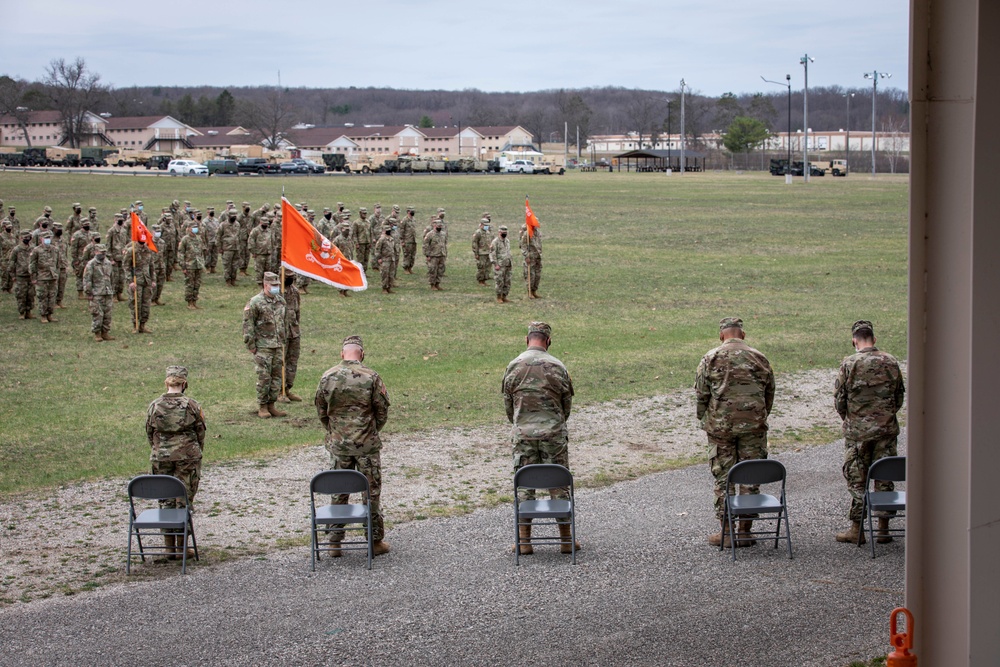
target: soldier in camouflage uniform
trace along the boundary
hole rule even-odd
[[[245,307],[243,315],[243,337],[246,347],[254,357],[257,373],[257,388],[258,414],[259,418],[282,417],[288,414],[278,410],[274,406],[281,392],[283,360],[283,349],[287,338],[285,309],[287,304],[281,295],[278,276],[271,272],[264,272],[262,291],[252,297]]]
[[[151,303],[158,306],[164,305],[160,300],[166,279],[166,262],[164,248],[170,243],[164,239],[162,229],[160,225],[153,225],[150,229],[157,247],[158,251],[151,253],[151,262],[154,280]]]
[[[16,214],[16,206],[9,206],[7,215],[4,219],[10,221],[12,226],[14,235],[19,237],[20,231],[20,221]]]
[[[370,253],[373,242],[370,231],[370,223],[367,218],[368,212],[367,208],[361,207],[359,210],[359,219],[352,224],[352,234],[356,247],[356,259],[362,266],[367,271],[370,264]]]
[[[411,205],[407,210],[406,214],[400,222],[398,238],[402,246],[403,256],[402,267],[406,273],[411,274],[413,273],[412,269],[415,262],[416,240],[415,209]]]
[[[74,233],[70,241],[70,250],[71,266],[74,272],[76,279],[76,287],[79,300],[85,299],[83,287],[83,274],[86,267],[86,263],[83,259],[83,252],[91,242],[96,233],[91,231],[91,221],[88,219],[84,219],[81,224],[81,228]]]
[[[333,244],[339,249],[346,259],[354,261],[355,257],[355,244],[350,234],[351,230],[351,223],[346,220],[339,225],[339,235],[332,239]],[[341,296],[346,297],[350,297],[350,290],[339,290]],[[350,212],[345,210],[346,215],[349,216]]]
[[[708,537],[708,543],[714,546],[729,545],[728,525],[722,521],[726,480],[730,469],[742,460],[767,458],[767,419],[772,407],[775,388],[774,376],[769,363],[764,355],[744,342],[745,335],[741,318],[727,317],[720,321],[719,338],[722,344],[705,354],[698,366],[695,387],[698,418],[707,435],[711,470],[715,480],[715,514],[721,525],[721,531]],[[740,493],[758,494],[759,486],[740,486]],[[740,521],[739,533],[750,533],[752,521]],[[738,540],[737,546],[752,546],[752,540]]]
[[[45,215],[36,221],[36,225],[32,232],[32,246],[36,247],[41,244],[42,233],[51,232],[52,225],[53,221]]]
[[[282,215],[280,207],[275,213],[273,222],[271,224],[271,253],[269,266],[271,271],[276,272],[280,270],[282,259],[281,255],[282,251]]]
[[[384,519],[381,507],[381,442],[379,434],[387,420],[390,403],[386,388],[377,372],[363,365],[364,355],[363,343],[360,336],[349,336],[344,340],[341,356],[341,363],[327,370],[320,379],[314,401],[321,422],[326,430],[325,445],[331,457],[330,469],[354,469],[365,475],[370,485],[373,551],[375,556],[389,552],[390,546],[384,539]],[[340,556],[339,545],[343,538],[343,532],[331,533],[332,558]],[[334,504],[346,504],[348,495],[340,495],[333,498]]]
[[[379,236],[382,226],[386,220],[383,217],[381,203],[376,203],[373,208],[373,213],[369,219],[369,237],[374,240]],[[393,208],[395,214],[398,216],[399,206],[395,205]]]
[[[13,274],[9,271],[8,266],[11,253],[18,243],[18,240],[13,231],[13,225],[9,220],[5,219],[0,223],[0,291],[8,293],[12,293],[13,281]]]
[[[866,541],[861,529],[863,504],[868,470],[873,462],[885,457],[897,455],[897,436],[900,431],[896,415],[904,403],[904,384],[899,364],[893,356],[876,348],[872,322],[860,319],[852,325],[852,344],[857,352],[842,360],[835,386],[835,406],[843,422],[845,449],[843,472],[852,500],[849,512],[851,528],[836,535],[837,542],[857,543]],[[879,544],[891,541],[888,531],[889,518],[882,515],[879,519]],[[884,492],[894,490],[893,482],[876,482],[876,491]]]
[[[206,428],[203,410],[197,401],[185,395],[188,373],[187,368],[180,366],[169,366],[166,371],[165,387],[167,392],[151,402],[147,410],[146,431],[151,451],[150,457],[152,474],[174,476],[184,484],[189,510],[194,511],[194,500],[199,487]],[[164,535],[167,553],[174,553],[171,559],[176,559],[186,547],[182,536]],[[186,506],[180,498],[160,501],[162,507],[174,508]],[[187,549],[187,556],[194,557],[193,549]]]
[[[82,262],[85,267],[96,254],[96,246],[102,243],[99,235],[95,233],[96,234],[92,234],[91,241],[87,245],[82,252]]]
[[[178,246],[178,260],[183,270],[185,277],[185,299],[188,309],[194,310],[201,309],[197,305],[200,290],[202,273],[204,269],[205,245],[200,236],[200,228],[196,225],[191,225]]]
[[[329,240],[336,236],[339,232],[336,221],[333,218],[333,212],[329,207],[325,207],[321,219],[317,222],[315,226],[317,230],[322,235]]]
[[[133,333],[152,334],[146,326],[149,317],[152,298],[152,293],[155,288],[155,275],[152,258],[153,252],[148,248],[143,236],[142,240],[130,242],[123,252],[122,257],[122,263],[129,294],[129,312],[133,322]],[[136,306],[138,302],[138,320],[136,320]]]
[[[506,226],[500,226],[498,236],[490,242],[488,260],[494,270],[494,280],[497,303],[504,303],[509,302],[507,297],[510,291],[512,264],[510,246],[508,238],[508,230]]]
[[[64,260],[62,255],[53,243],[52,232],[44,231],[41,235],[41,244],[33,249],[29,257],[29,271],[31,275],[31,281],[35,288],[35,293],[39,306],[40,322],[45,323],[58,321],[52,315],[54,310],[60,270],[64,267]]]
[[[219,219],[215,217],[215,207],[207,207],[207,217],[201,222],[204,230],[204,238],[207,247],[206,262],[206,268],[210,274],[214,274],[218,259],[219,249],[218,238],[220,223]]]
[[[292,392],[296,376],[301,347],[300,320],[300,295],[295,283],[295,274],[288,272],[285,277],[285,290],[283,296],[285,300],[285,313],[287,337],[284,352],[284,389],[278,400],[280,402],[299,402],[303,399]]]
[[[51,229],[52,218],[51,220],[52,208],[46,205],[43,209],[43,213],[35,219],[33,226],[33,231],[40,229]],[[37,241],[34,245],[38,245]]]
[[[165,281],[172,281],[172,273],[176,263],[178,239],[178,230],[172,214],[167,210],[161,217],[160,225],[163,242],[157,244],[162,256],[165,272]]]
[[[144,211],[144,206],[142,200],[138,200],[134,202],[133,207],[137,215],[143,224],[143,225],[148,227],[148,215]]]
[[[472,237],[472,250],[477,269],[476,279],[479,285],[486,285],[486,280],[489,276],[490,262],[489,256],[492,239],[489,221],[487,218],[482,218],[478,228],[474,233]]]
[[[63,301],[68,275],[68,268],[69,264],[67,239],[64,235],[64,230],[61,223],[53,223],[53,232],[52,245],[59,254],[61,259],[55,299],[55,307],[59,309],[65,309]]]
[[[73,213],[68,217],[64,226],[67,237],[71,238],[81,226],[82,222],[82,205],[79,203],[73,203],[72,205]]]
[[[240,260],[240,227],[235,209],[231,209],[228,213],[226,219],[221,223],[219,231],[219,244],[221,249],[225,283],[231,287],[235,287]]]
[[[270,226],[273,222],[269,215],[261,220],[260,224],[252,230],[248,238],[248,250],[254,256],[255,270],[255,280],[259,286],[263,286],[263,275],[270,270],[270,260],[272,252]]]
[[[541,229],[535,228],[530,238],[528,237],[527,226],[522,224],[519,239],[519,243],[523,260],[523,274],[529,294],[529,298],[534,299],[540,298],[537,294],[542,268],[542,246]]]
[[[30,230],[23,230],[21,234],[21,242],[11,251],[7,264],[8,273],[14,278],[14,293],[18,305],[19,319],[33,319],[32,310],[34,306],[34,291],[31,284],[30,257],[32,250],[31,242],[32,238]]]
[[[116,213],[114,223],[106,235],[106,244],[108,248],[108,256],[115,267],[114,283],[115,287],[115,298],[118,302],[123,301],[122,294],[124,287],[124,273],[121,264],[122,253],[131,239],[130,229],[124,225],[124,216]]]
[[[568,431],[566,423],[570,415],[574,392],[571,378],[564,364],[547,351],[551,344],[551,327],[543,322],[531,322],[526,339],[527,349],[508,364],[501,384],[507,418],[512,423],[513,466],[515,472],[525,465],[545,463],[561,465],[568,468]],[[519,529],[520,554],[531,554],[531,525],[521,525]],[[559,522],[562,553],[571,553],[571,531],[568,522]],[[569,498],[568,489],[552,489],[550,495],[554,498]],[[534,490],[526,490],[521,493],[525,499],[535,499]]]
[[[431,230],[426,232],[423,238],[423,252],[425,256],[428,269],[428,279],[432,290],[441,291],[440,282],[443,274],[447,252],[447,238],[443,230],[443,223],[438,219]]]
[[[393,232],[393,225],[386,223],[383,227],[383,232],[376,242],[374,248],[372,255],[373,265],[378,267],[380,274],[382,288],[384,293],[391,294],[392,282],[392,275],[395,262],[395,241],[392,236]],[[393,220],[390,216],[389,220]]]
[[[247,248],[248,238],[251,230],[254,225],[254,219],[249,202],[246,201],[242,202],[242,208],[237,218],[239,225],[239,260],[238,267],[241,274],[246,276],[249,263],[250,254]]]
[[[96,342],[116,340],[110,333],[112,319],[113,297],[114,292],[113,277],[114,271],[113,264],[106,258],[107,248],[105,244],[93,243],[93,249],[95,253],[94,258],[87,262],[83,274],[83,291],[89,303],[89,308],[92,318],[92,331]]]

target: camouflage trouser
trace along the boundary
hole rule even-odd
[[[129,290],[129,316],[133,323],[133,327],[137,328],[148,321],[152,296],[152,287],[148,284],[137,284],[135,291]],[[136,322],[136,299],[138,299],[138,322]]]
[[[89,309],[92,317],[92,333],[97,334],[108,333],[110,332],[112,317],[112,310],[114,299],[112,295],[99,295],[91,297],[88,302]]]
[[[438,286],[444,273],[445,263],[446,258],[442,256],[432,257],[428,256],[426,259],[428,270],[428,278],[430,286]]]
[[[232,282],[236,280],[238,269],[239,255],[238,250],[224,250],[222,253],[222,257],[224,280],[227,281]]]
[[[194,512],[194,499],[199,487],[200,479],[201,459],[185,459],[174,461],[151,461],[151,472],[155,475],[168,475],[176,477],[183,483],[187,493],[188,501],[191,506],[191,511]],[[168,508],[176,508],[185,506],[182,500],[178,499],[160,500],[161,507]]]
[[[0,291],[11,291],[13,286],[13,276],[7,269],[7,262],[0,260]],[[81,274],[81,281],[82,279],[82,272]]]
[[[255,280],[259,286],[263,286],[263,277],[264,273],[270,270],[269,266],[270,258],[269,254],[263,254],[259,255],[254,255],[255,273]]]
[[[499,297],[505,297],[509,294],[511,282],[511,266],[509,265],[499,267],[499,269],[494,268],[494,280],[496,295]]]
[[[112,285],[116,296],[120,296],[122,294],[124,287],[124,273],[119,263],[113,263],[112,274]]]
[[[486,281],[489,277],[489,273],[491,266],[489,258],[489,255],[484,255],[480,254],[476,256],[477,271],[476,280],[479,281]]]
[[[83,276],[85,269],[85,264],[81,261],[74,265],[73,268],[76,280],[76,288],[77,292],[83,292]]]
[[[331,454],[330,469],[347,469],[356,470],[365,475],[370,486],[370,493],[372,517],[372,541],[381,541],[384,537],[384,518],[381,508],[380,500],[381,490],[381,468],[380,453],[376,452],[366,456],[352,456]],[[347,504],[350,495],[342,494],[332,497],[332,503],[337,504]],[[344,536],[342,531],[328,533],[333,541],[342,541]],[[334,525],[330,527],[343,527]]]
[[[515,472],[522,467],[527,465],[544,463],[561,465],[568,468],[568,441],[564,438],[557,438],[546,440],[537,440],[514,438],[513,443],[513,463]],[[550,490],[550,497],[555,498],[569,499],[569,488],[563,487]],[[526,489],[519,492],[519,497],[523,500],[533,500],[535,496],[535,490]]]
[[[530,279],[529,292],[536,292],[538,288],[542,271],[542,263],[540,255],[524,257],[523,272],[524,278],[527,284],[530,275]]]
[[[726,438],[708,435],[711,472],[715,479],[714,491],[715,497],[714,503],[716,518],[721,520],[723,516],[725,489],[727,476],[732,467],[743,460],[754,459],[764,459],[768,457],[767,436],[766,432],[736,435]],[[742,494],[755,494],[759,492],[759,485],[746,486],[741,484],[738,491]],[[729,488],[731,496],[736,493],[736,488]]]
[[[380,271],[381,286],[383,289],[387,289],[393,286],[393,274],[395,270],[396,264],[388,260],[383,260],[379,267]]]
[[[866,486],[868,470],[873,462],[885,457],[897,455],[897,436],[891,436],[862,442],[845,440],[845,455],[842,469],[852,500],[849,512],[849,520],[859,522],[863,520],[863,502]],[[893,482],[876,482],[875,491],[886,492],[895,490]]]
[[[156,286],[152,293],[152,299],[154,302],[158,302],[163,290],[166,277],[166,269],[162,266],[156,266],[154,269],[154,278]]]
[[[188,269],[185,274],[185,301],[188,303],[195,303],[198,299],[201,285],[202,269]]]
[[[38,304],[40,317],[46,317],[52,315],[56,301],[55,301],[58,280],[38,280],[35,286],[35,293]]]
[[[391,273],[391,286],[396,288],[397,284],[397,280],[396,282],[398,268],[400,263],[400,257],[399,253],[394,253],[394,257],[393,262],[390,273]]]
[[[259,405],[265,405],[273,403],[278,399],[281,389],[283,360],[281,348],[258,348],[254,356],[257,375],[257,400]]]
[[[35,292],[30,282],[30,276],[16,276],[14,284],[14,292],[18,307],[19,315],[27,315],[34,308],[35,302],[34,296]]]
[[[297,275],[295,280],[295,284],[299,289],[308,288],[312,281],[312,279],[306,276],[301,275]]]
[[[248,237],[241,234],[239,238],[239,269],[245,272],[249,264],[250,255],[248,247]]]
[[[164,249],[164,254],[165,276],[167,279],[171,278],[175,263],[176,263],[176,250],[169,241]]]
[[[403,248],[403,261],[402,265],[404,270],[412,270],[415,262],[416,242],[412,243],[407,243]]]
[[[218,242],[212,242],[207,244],[206,259],[205,261],[207,269],[213,269],[216,267],[218,258]]]
[[[355,259],[367,270],[369,266],[369,257],[371,245],[366,243],[367,244],[358,244],[356,247],[356,255]]]
[[[67,271],[64,269],[59,273],[57,290],[55,298],[55,302],[60,305],[61,305],[63,301],[66,283],[67,283],[68,275]]]
[[[300,349],[301,339],[299,335],[291,338],[287,339],[285,349],[285,387],[286,393],[292,389],[296,375],[298,362],[300,354]]]

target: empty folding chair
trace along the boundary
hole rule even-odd
[[[138,547],[138,555],[143,563],[147,554],[175,556],[179,551],[182,561],[182,573],[186,573],[187,543],[190,534],[195,561],[199,559],[192,516],[189,510],[186,489],[180,479],[167,475],[142,475],[131,480],[128,485],[129,505],[129,537],[126,572],[130,573],[133,537]],[[146,509],[137,515],[135,503],[136,498],[148,500],[162,500],[183,499],[183,507]],[[173,538],[169,542],[175,542],[175,546],[149,544],[153,535]],[[147,538],[147,543],[143,545],[143,538]]]
[[[859,533],[858,546],[861,546],[864,533],[864,522],[867,521],[869,541],[871,545],[872,558],[875,558],[875,537],[873,525],[875,513],[879,513],[878,519],[885,519],[887,524],[886,533],[889,537],[905,535],[905,527],[897,528],[889,527],[889,520],[894,519],[905,519],[906,499],[906,491],[877,491],[872,488],[879,482],[906,482],[906,456],[893,456],[880,459],[870,466],[866,482],[863,504],[862,529]]]
[[[793,557],[785,492],[786,472],[785,468],[780,462],[769,459],[749,459],[741,462],[732,467],[729,472],[725,491],[723,520],[728,527],[732,557],[735,563],[737,540],[753,540],[754,536],[774,540],[774,548],[777,548],[779,539],[787,541],[789,559]],[[750,486],[780,483],[780,491],[777,496],[764,493],[731,495],[730,489],[735,490],[735,485],[746,485]],[[774,521],[776,525],[773,532],[748,530],[743,532],[734,531],[740,519],[755,521]],[[720,541],[720,550],[725,549],[725,540]],[[782,522],[784,521],[785,535],[781,535]]]
[[[520,547],[526,544],[557,544],[561,547],[569,545],[572,565],[576,563],[575,512],[575,499],[573,477],[569,470],[563,466],[555,464],[534,464],[521,467],[514,474],[514,500],[515,564],[519,565]],[[567,540],[562,530],[557,536],[534,536],[528,541],[521,541],[520,528],[524,526],[557,526],[569,524],[569,539]],[[546,499],[520,500],[519,489],[542,490],[551,490],[568,488],[569,499],[554,498]]]
[[[371,503],[369,483],[364,474],[355,470],[324,470],[313,477],[310,485],[312,548],[312,570],[315,571],[315,563],[321,552],[365,549],[367,553],[367,569],[372,568],[373,544]],[[331,504],[316,507],[316,494],[347,495],[361,492],[363,502],[359,504]],[[336,546],[330,545],[327,539],[332,534],[341,534],[347,531],[360,531],[365,530],[365,540],[339,541]],[[326,541],[321,546],[320,539],[321,533]],[[351,524],[363,524],[358,527]]]

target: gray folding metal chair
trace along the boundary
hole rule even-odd
[[[861,538],[864,534],[864,522],[867,522],[868,538],[871,545],[872,558],[876,558],[875,549],[875,537],[873,525],[875,512],[881,515],[877,518],[896,519],[905,519],[906,499],[906,491],[875,491],[872,486],[877,482],[906,482],[906,456],[893,456],[880,459],[871,464],[866,481],[863,505],[862,529],[859,533],[858,546],[862,544]],[[890,536],[905,536],[905,527],[895,529],[890,526],[887,531]]]
[[[785,491],[786,473],[785,467],[779,462],[771,459],[751,459],[740,462],[729,470],[725,492],[723,521],[728,525],[733,560],[735,563],[737,540],[753,540],[755,536],[774,540],[774,548],[777,549],[779,539],[787,541],[788,557],[792,559],[792,548]],[[729,490],[737,485],[753,485],[780,483],[780,493],[776,496],[764,493],[731,495]],[[737,522],[740,518],[758,521],[775,521],[775,531],[749,531],[741,534],[734,530]],[[782,521],[785,525],[785,535],[781,536]],[[720,551],[725,548],[725,539],[720,544]]]
[[[524,466],[516,471],[514,477],[514,506],[515,564],[519,565],[520,546],[527,543],[520,541],[519,527],[523,525],[546,526],[550,525],[555,526],[568,520],[570,527],[571,564],[576,565],[575,509],[575,493],[572,474],[566,467],[555,464],[533,464]],[[519,489],[548,490],[568,488],[569,499],[552,498],[548,499],[520,500]],[[557,544],[561,546],[568,543],[559,536],[535,536],[531,540],[531,545],[546,544]]]
[[[129,507],[129,529],[126,571],[129,575],[133,551],[132,546],[134,537],[138,548],[138,555],[143,563],[146,555],[176,555],[180,550],[182,562],[182,573],[186,573],[187,547],[187,539],[190,535],[195,560],[199,559],[193,522],[184,485],[179,479],[168,475],[142,475],[131,480],[128,485]],[[183,507],[175,508],[156,508],[146,509],[137,515],[135,502],[136,498],[148,500],[157,500],[184,499]],[[143,544],[143,537],[149,538],[154,535],[180,537],[180,546],[172,548],[165,545]]]
[[[365,475],[355,470],[342,469],[322,471],[313,477],[310,484],[311,522],[312,541],[311,548],[313,572],[317,559],[321,552],[329,552],[335,549],[344,550],[367,550],[367,569],[372,569],[373,545],[370,487]],[[363,502],[359,504],[331,504],[316,507],[316,495],[348,495],[353,493],[361,493]],[[332,533],[365,530],[365,540],[341,541],[337,547],[330,546],[328,542],[320,544],[320,532],[325,539]],[[363,524],[358,527],[351,524]]]

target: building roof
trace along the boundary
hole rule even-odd
[[[661,159],[665,160],[675,157],[680,158],[681,149],[661,150],[641,149],[643,150],[633,150],[613,156],[618,159],[627,158],[636,158]],[[689,149],[685,149],[684,154],[686,158],[706,158],[706,153]]]
[[[517,125],[512,126],[472,126],[470,127],[484,136],[501,136],[509,133],[514,130],[520,129],[526,132],[528,131]]]
[[[292,130],[288,131],[285,135],[285,140],[293,145],[298,147],[315,146],[326,146],[342,136],[345,136],[345,130],[350,128],[336,127],[314,127]]]
[[[431,138],[437,138],[454,137],[459,134],[459,130],[457,127],[423,128],[415,127],[415,129],[422,133],[425,136]]]
[[[244,136],[251,133],[249,131],[241,126],[209,126],[192,128],[203,134]]]
[[[340,135],[355,138],[378,137],[393,137],[412,126],[372,126],[370,127],[347,127],[341,128]]]
[[[62,121],[62,116],[61,112],[54,110],[42,110],[38,111],[30,111],[27,115],[27,124],[52,123],[57,123]],[[18,120],[12,115],[4,115],[0,117],[0,124],[9,125],[14,125],[18,124]]]
[[[146,129],[158,121],[169,117],[161,114],[161,116],[147,116],[117,117],[113,116],[105,118],[107,130],[142,129]]]

